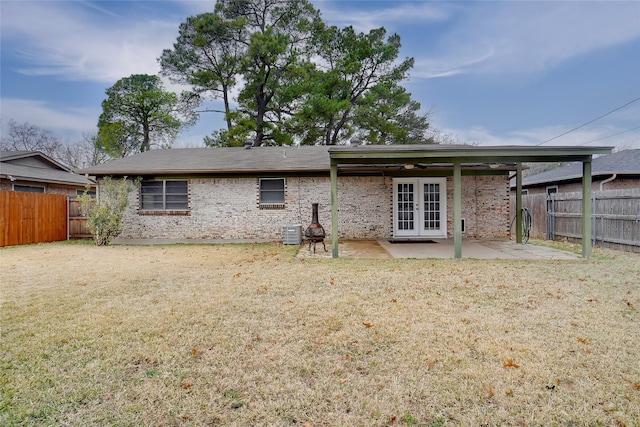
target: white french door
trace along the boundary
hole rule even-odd
[[[394,202],[393,216],[394,220],[394,237],[441,237],[446,238],[447,234],[446,207],[446,178],[397,178],[393,180],[394,190],[393,196]]]

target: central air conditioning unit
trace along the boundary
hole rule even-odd
[[[289,225],[283,227],[283,245],[300,245],[302,242],[302,225]]]

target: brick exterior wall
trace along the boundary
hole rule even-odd
[[[331,231],[330,177],[286,177],[285,207],[281,209],[261,209],[258,202],[259,178],[197,178],[189,180],[189,213],[180,215],[171,215],[159,213],[143,214],[139,211],[139,191],[133,191],[129,197],[129,205],[123,219],[122,238],[204,239],[281,240],[283,226],[301,224],[303,231],[311,221],[311,203],[319,203],[319,220],[329,238]],[[393,178],[378,176],[341,176],[338,180],[338,226],[340,238],[357,239],[377,239],[393,237]],[[464,237],[508,237],[509,217],[509,190],[506,177],[489,177],[463,177],[463,216],[466,220],[467,231]],[[447,202],[448,234],[452,236],[453,197],[452,178],[447,178]]]
[[[462,236],[469,238],[497,238],[502,239],[509,238],[510,216],[510,196],[508,180],[506,176],[463,176],[462,181],[462,216],[465,220],[466,231]],[[448,236],[453,237],[453,180],[450,176],[447,180],[447,206]]]

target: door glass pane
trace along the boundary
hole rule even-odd
[[[424,184],[423,189],[424,193],[423,195],[424,223],[424,230],[438,230],[441,228],[440,223],[440,183],[432,183],[430,184]]]
[[[414,223],[414,185],[410,183],[399,183],[397,187],[397,214],[398,222],[397,226],[398,230],[412,230],[415,228]]]

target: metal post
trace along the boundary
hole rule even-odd
[[[461,165],[460,161],[454,161],[454,168],[453,182],[454,188],[454,216],[453,220],[454,224],[454,258],[458,259],[462,258],[462,243],[461,204],[461,193],[462,189],[461,180]]]
[[[332,161],[330,167],[331,195],[331,205],[332,219],[331,223],[332,225],[331,232],[332,254],[333,258],[339,258],[338,230],[338,215],[337,202],[338,204],[337,195],[337,164]]]
[[[555,205],[555,193],[550,194],[551,200],[551,213],[552,211],[551,220],[551,231],[552,241],[555,241],[555,217],[556,219],[555,212],[556,214]]]

